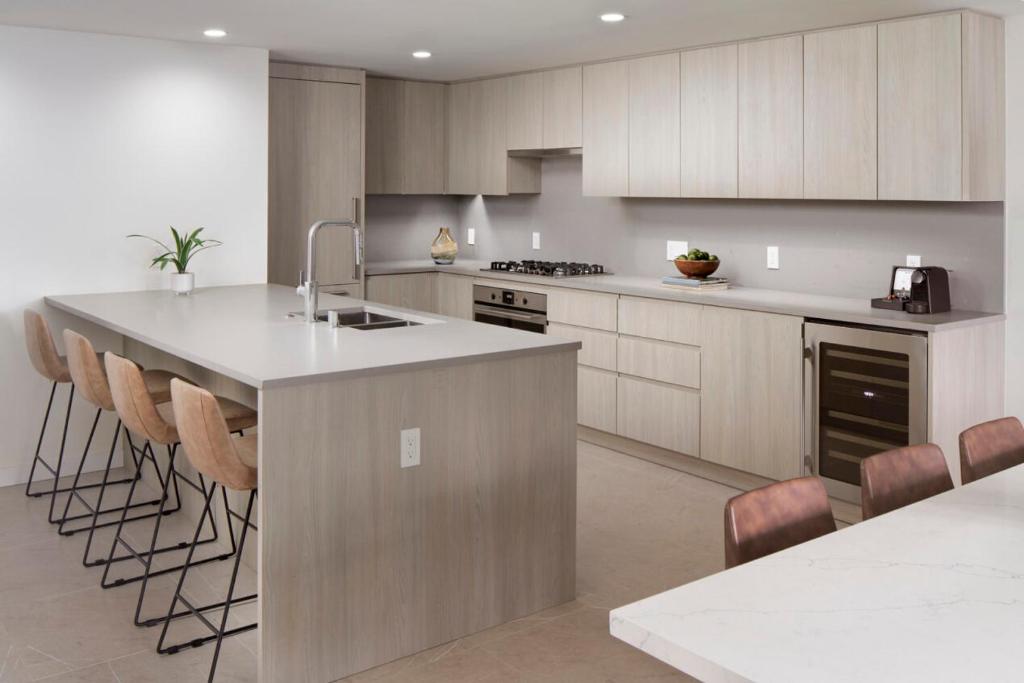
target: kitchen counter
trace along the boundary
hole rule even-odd
[[[868,300],[735,286],[727,291],[692,293],[661,285],[659,277],[610,275],[559,278],[481,271],[489,262],[459,261],[449,266],[439,266],[428,260],[377,262],[367,264],[367,275],[383,275],[425,272],[446,272],[490,279],[506,280],[523,284],[576,289],[773,313],[849,323],[930,332],[1002,321],[1006,315],[999,313],[954,310],[948,313],[931,315],[914,315],[901,312],[872,308]]]
[[[397,308],[405,316],[428,323],[416,326],[369,331],[340,328],[331,330],[326,324],[308,325],[300,318],[289,318],[286,314],[303,309],[303,301],[292,288],[275,284],[198,288],[192,295],[181,297],[164,290],[55,296],[46,297],[46,303],[164,351],[254,387],[260,388],[377,373],[386,369],[404,370],[553,350],[579,349],[580,343]],[[390,308],[354,299],[321,294],[320,308],[345,308],[364,305],[383,310]]]
[[[1020,648],[1024,632],[1024,471],[1021,465],[918,503],[612,611],[609,628],[614,636],[707,683],[745,681],[831,682],[888,681],[1008,681],[1020,679]]]

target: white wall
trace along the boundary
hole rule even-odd
[[[1006,309],[1007,316],[1006,339],[1006,413],[1024,418],[1024,304],[1024,14],[1006,18],[1006,104],[1007,108],[1006,191]]]
[[[40,298],[48,294],[164,288],[166,275],[145,268],[154,248],[124,236],[138,232],[162,237],[170,225],[180,228],[206,226],[209,236],[224,240],[225,246],[200,254],[194,267],[199,285],[264,282],[266,278],[268,53],[264,50],[0,26],[0,273],[0,367],[3,379],[0,397],[0,486],[25,480],[49,386],[30,367],[24,349],[21,314],[26,305],[44,309]],[[46,309],[56,337],[68,325],[91,337],[98,349],[120,349],[120,338]],[[91,411],[80,405],[69,443],[80,449]],[[104,455],[113,425],[108,426],[92,455]],[[56,437],[45,446],[48,453],[56,450]]]

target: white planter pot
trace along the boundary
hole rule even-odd
[[[195,286],[195,279],[193,273],[172,273],[170,276],[170,289],[177,295],[187,295],[191,293]]]

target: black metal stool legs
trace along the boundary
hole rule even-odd
[[[53,381],[43,421],[31,467],[30,474],[25,491],[25,495],[31,497],[39,497],[44,493],[31,493],[31,488],[37,463],[41,460],[40,453],[54,400],[58,383]]]

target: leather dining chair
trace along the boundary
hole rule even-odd
[[[837,529],[824,484],[816,477],[804,477],[776,483],[744,493],[729,500],[725,507],[725,551],[726,567],[730,568],[824,535]]]
[[[861,461],[861,485],[862,513],[865,520],[925,499],[952,489],[953,484],[943,452],[936,444],[920,444],[878,453]]]
[[[959,435],[960,460],[962,483],[966,484],[1017,465],[1024,463],[1024,427],[1017,417],[1007,417],[975,425]]]

